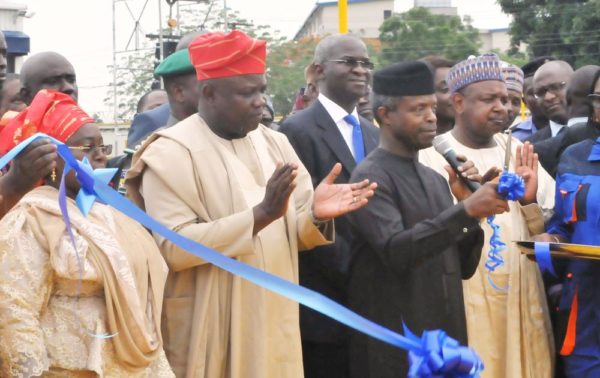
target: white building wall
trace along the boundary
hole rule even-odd
[[[354,33],[366,38],[377,38],[379,35],[379,28],[384,20],[384,10],[394,11],[394,0],[382,0],[382,1],[348,4],[348,27],[350,32]],[[339,25],[338,12],[337,7],[331,6],[324,6],[317,10],[304,29],[298,36],[300,38],[308,36],[322,36],[337,33]]]

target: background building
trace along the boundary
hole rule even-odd
[[[32,17],[27,12],[27,6],[18,2],[6,1],[0,1],[0,28],[5,36],[7,44],[7,72],[19,72],[24,56],[28,54],[30,50],[30,39],[23,31],[23,17]]]
[[[385,19],[392,15],[394,7],[394,0],[348,0],[348,18],[349,32],[360,36],[364,38],[373,38],[375,39],[379,37],[379,27]],[[338,15],[337,0],[317,3],[296,34],[294,38],[296,40],[306,37],[324,36],[330,34],[334,34],[338,32]]]

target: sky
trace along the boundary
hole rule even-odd
[[[12,0],[27,5],[30,17],[24,19],[24,31],[31,37],[31,53],[51,50],[61,53],[74,64],[79,88],[79,101],[82,108],[91,114],[96,113],[106,120],[112,119],[112,110],[103,104],[103,100],[107,95],[112,77],[112,72],[107,66],[112,64],[113,54],[113,0]],[[315,5],[316,0],[220,0],[225,2],[228,8],[238,11],[242,17],[252,20],[256,24],[269,25],[291,39],[298,30]],[[169,8],[165,0],[117,0],[114,5],[115,9],[116,51],[122,51],[126,48],[137,18],[144,34],[157,32],[159,23],[158,2],[162,1],[162,13],[165,24]],[[471,15],[475,27],[487,29],[507,27],[510,21],[501,11],[495,0],[453,0],[451,4],[457,8],[460,16]],[[413,5],[413,0],[395,0],[395,11],[400,12],[408,9]],[[191,1],[180,1],[181,6],[190,6]],[[136,39],[132,39],[128,47],[133,49]],[[147,42],[142,36],[139,41],[140,46]],[[144,13],[140,11],[146,2]]]

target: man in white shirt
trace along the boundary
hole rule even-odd
[[[318,99],[309,107],[292,115],[283,122],[279,131],[287,135],[293,147],[311,176],[314,186],[318,185],[336,163],[341,162],[343,169],[337,180],[338,184],[348,182],[353,169],[378,143],[378,129],[366,119],[357,115],[358,100],[363,96],[370,81],[372,65],[365,44],[358,37],[351,35],[334,35],[325,38],[316,46],[313,64],[319,91]],[[346,377],[348,373],[347,331],[343,326],[311,310],[301,307],[300,323],[302,336],[305,376],[309,378],[325,376]],[[345,217],[336,219],[335,244],[300,253],[300,283],[342,303],[346,302],[346,278],[352,257],[350,247],[353,238],[350,226]]]

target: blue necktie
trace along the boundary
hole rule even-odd
[[[359,121],[351,114],[349,114],[344,117],[345,121],[353,126],[352,135],[352,142],[354,150],[355,158],[355,162],[359,163],[364,159],[365,155],[365,151],[362,132]]]

